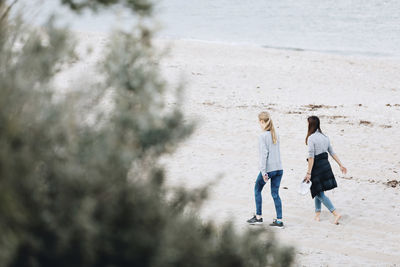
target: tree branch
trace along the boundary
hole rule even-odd
[[[14,0],[7,8],[3,14],[2,14],[0,18],[0,22],[2,22],[8,15],[8,14],[13,6],[20,0]]]

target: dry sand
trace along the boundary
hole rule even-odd
[[[257,138],[260,132],[256,114],[264,110],[270,111],[281,139],[281,151],[284,170],[280,193],[283,204],[285,229],[274,229],[279,240],[284,244],[295,245],[297,250],[296,266],[400,266],[400,185],[394,188],[384,185],[387,180],[400,180],[400,59],[359,57],[324,54],[310,52],[267,49],[255,46],[233,45],[184,40],[174,41],[160,41],[160,46],[171,45],[171,55],[160,63],[164,76],[173,85],[185,79],[186,87],[184,112],[199,123],[197,129],[190,139],[185,142],[171,158],[165,159],[169,185],[185,185],[192,188],[218,180],[218,174],[224,175],[210,190],[211,196],[202,209],[201,216],[205,219],[212,219],[218,223],[231,219],[240,230],[250,227],[245,223],[255,211],[253,189],[258,170]],[[306,172],[307,149],[304,143],[307,125],[306,118],[311,115],[320,115],[323,130],[330,138],[334,149],[348,170],[348,175],[342,175],[337,165],[331,160],[338,184],[338,188],[327,193],[343,218],[338,226],[333,224],[333,218],[323,206],[320,223],[313,221],[314,205],[310,195],[302,196],[297,193],[297,189]],[[60,81],[60,86],[68,84],[68,76],[87,73],[99,58],[107,37],[92,33],[79,33],[80,41],[94,45],[95,53],[69,71]],[[263,214],[266,227],[275,215],[270,189],[266,187],[263,192]]]

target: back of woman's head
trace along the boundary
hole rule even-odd
[[[308,137],[317,131],[317,130],[322,133],[321,129],[320,128],[320,121],[318,117],[316,116],[311,116],[307,118],[308,122],[308,130],[307,135],[305,141],[306,144],[308,144]]]
[[[269,113],[265,111],[264,111],[260,113],[259,113],[258,117],[260,121],[264,121],[265,122],[265,126],[264,130],[269,131],[270,131],[273,143],[276,144],[277,142],[277,138],[276,131],[275,131],[273,123]]]

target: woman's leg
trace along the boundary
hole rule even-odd
[[[334,224],[339,224],[339,220],[341,219],[341,215],[336,212],[336,211],[335,209],[332,213],[335,218]]]
[[[330,200],[324,193],[325,192],[321,192],[315,197],[317,198],[318,196],[318,198],[330,212],[334,212],[335,210],[335,208]]]
[[[276,172],[271,172],[272,176],[271,179],[271,195],[274,201],[277,216],[277,220],[282,220],[282,207],[281,200],[279,194],[279,189],[283,173],[283,171],[281,170]]]
[[[320,192],[318,195],[318,196],[321,201],[333,215],[335,218],[334,224],[338,224],[341,217],[341,215],[337,213],[335,208],[330,200],[324,193],[325,192]],[[317,196],[316,197],[317,199]]]
[[[318,196],[318,195],[314,197],[315,207],[315,212],[316,214],[314,219],[317,221],[320,221],[321,205],[321,201],[319,197]]]
[[[254,190],[255,195],[256,211],[256,215],[257,217],[261,217],[262,213],[262,199],[261,192],[265,184],[266,184],[262,176],[261,172],[260,172],[256,180]]]

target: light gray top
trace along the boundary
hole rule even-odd
[[[269,172],[277,170],[282,170],[282,166],[280,154],[280,145],[279,136],[276,144],[273,144],[272,137],[270,131],[264,131],[259,137],[259,164],[260,172],[264,175]]]
[[[330,141],[328,137],[320,132],[318,129],[317,131],[309,136],[307,141],[308,145],[308,158],[313,158],[317,155],[322,153],[327,152],[332,156],[335,154],[330,143]]]

